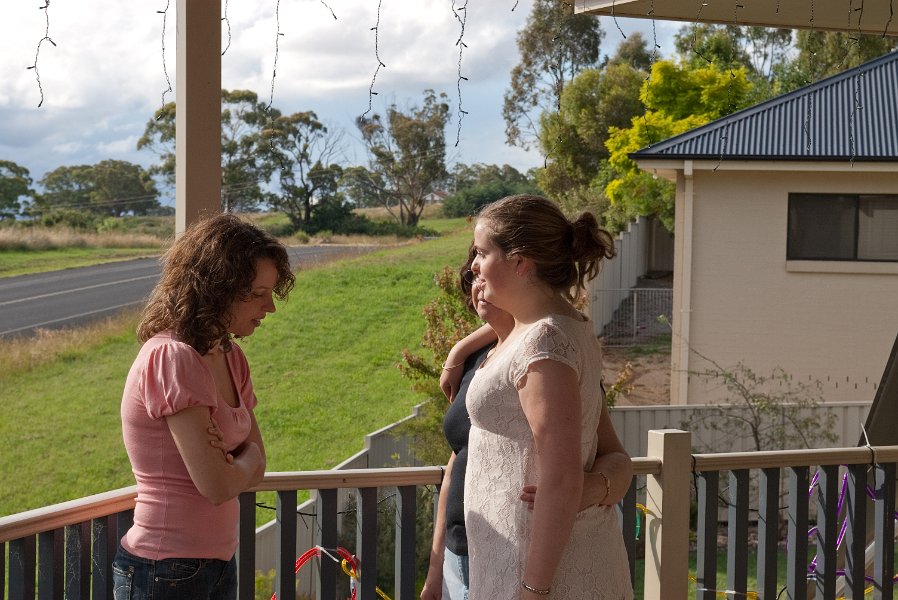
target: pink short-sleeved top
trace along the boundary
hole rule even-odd
[[[209,407],[211,420],[222,432],[225,445],[233,450],[246,440],[252,428],[251,411],[256,403],[246,357],[235,343],[226,357],[231,376],[239,400],[238,407],[230,407],[218,394],[212,375],[199,353],[186,343],[174,340],[168,331],[153,337],[143,345],[128,374],[123,395],[121,413],[124,442],[137,484],[137,496],[133,526],[122,539],[122,547],[131,554],[153,560],[169,558],[209,558],[229,560],[236,552],[239,515],[238,502],[236,498],[215,506],[200,494],[189,475],[169,429],[165,417],[194,406]]]

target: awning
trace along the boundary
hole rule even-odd
[[[898,35],[898,0],[808,0],[798,2],[794,0],[730,0],[724,1],[704,0],[574,0],[575,12],[597,15],[621,17],[737,25],[751,25],[780,28],[843,31],[882,35]]]

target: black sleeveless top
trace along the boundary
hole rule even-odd
[[[444,434],[450,446],[456,455],[447,489],[441,490],[441,493],[447,494],[446,509],[446,526],[445,547],[457,555],[464,556],[468,554],[467,539],[464,520],[464,484],[467,460],[468,438],[471,425],[465,402],[467,390],[471,380],[493,344],[490,344],[470,356],[464,363],[465,370],[455,399],[446,411],[443,422]]]

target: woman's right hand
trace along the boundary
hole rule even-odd
[[[440,387],[450,403],[453,402],[457,394],[464,371],[464,361],[459,365],[453,366],[454,363],[449,362],[452,355],[450,352],[450,356],[447,360],[447,367],[443,367],[439,382]]]
[[[439,383],[441,389],[449,401],[453,402],[458,392],[461,380],[465,371],[464,364],[467,358],[482,348],[496,341],[498,335],[489,325],[485,324],[455,344],[448,354],[441,373]]]
[[[438,567],[431,566],[428,570],[422,591],[420,596],[421,600],[441,600],[442,596],[442,564]]]

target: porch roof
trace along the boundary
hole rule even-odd
[[[751,25],[780,28],[849,31],[871,34],[898,35],[898,18],[894,18],[894,7],[891,0],[877,0],[859,3],[855,8],[850,3],[846,8],[844,0],[814,0],[810,3],[778,0],[757,0],[741,3],[728,1],[700,0],[689,2],[682,0],[579,0],[574,3],[576,13],[622,17],[726,24]]]

